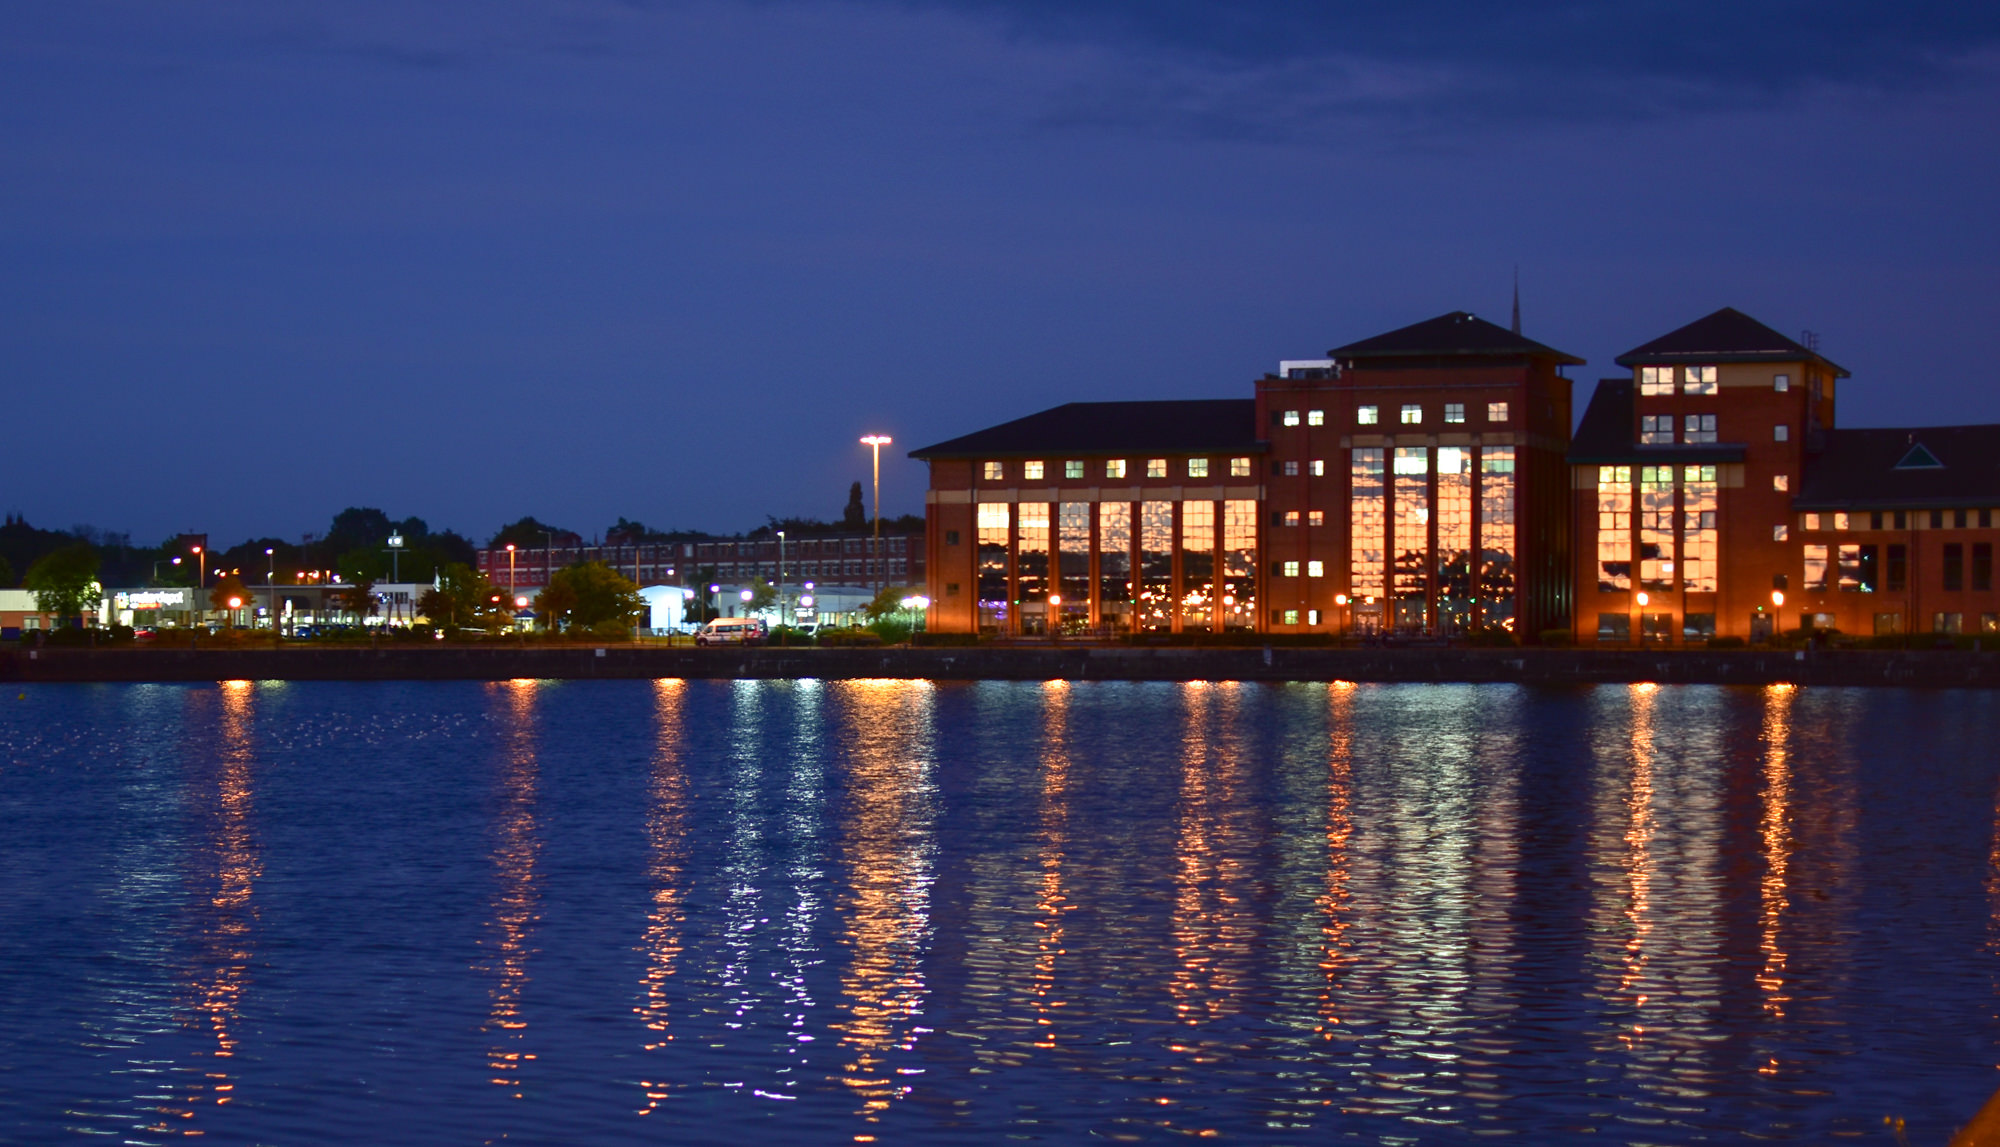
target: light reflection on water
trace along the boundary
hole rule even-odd
[[[725,1142],[782,1135],[813,1141],[1292,1139],[1692,1142],[1747,1133],[1800,1140],[1881,1133],[1884,1115],[1910,1119],[1912,1141],[1940,1140],[1994,1084],[2000,937],[2000,720],[1984,695],[1789,689],[1034,683],[522,682],[409,686],[48,687],[0,721],[0,911],[19,924],[1,936],[0,1073],[0,1140],[38,1141],[85,1129],[143,1143],[182,1137],[658,1141]]]

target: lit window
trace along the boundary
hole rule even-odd
[[[1300,513],[1297,511],[1285,511],[1283,516],[1282,523],[1285,527],[1298,527],[1300,520]]]
[[[1788,392],[1790,380],[1788,374],[1776,374],[1773,379],[1773,389],[1778,393]]]
[[[1312,426],[1320,426],[1324,425],[1324,410],[1310,410],[1307,415],[1307,425]]]
[[[1494,402],[1487,404],[1487,421],[1492,422],[1505,422],[1509,418],[1508,402]]]
[[[1324,563],[1319,560],[1312,560],[1307,562],[1307,576],[1313,578],[1324,577]]]
[[[1044,476],[1044,463],[1040,461],[1025,461],[1023,465],[1023,480],[1041,480]]]
[[[1314,510],[1307,513],[1308,526],[1317,527],[1324,525],[1324,511]]]
[[[1064,462],[1064,477],[1072,479],[1085,477],[1085,463],[1081,460],[1069,460]]]
[[[1789,480],[1788,475],[1783,474],[1773,475],[1772,482],[1774,491],[1781,492],[1787,492],[1789,488]]]
[[[1282,472],[1284,476],[1297,476],[1299,473],[1299,463],[1295,460],[1287,460],[1282,463]]]
[[[1298,577],[1300,563],[1294,560],[1282,562],[1282,576],[1287,577]]]
[[[1444,421],[1448,424],[1461,424],[1465,422],[1465,405],[1461,403],[1445,403]]]
[[[1162,458],[1147,459],[1146,466],[1146,478],[1164,478],[1166,474],[1166,460]]]
[[[1316,626],[1320,624],[1320,611],[1315,609],[1307,611],[1308,624]],[[1986,614],[1985,617],[1990,619],[1997,615],[1992,614]],[[1985,631],[1992,632],[1992,628]]]
[[[1282,424],[1288,427],[1300,425],[1300,412],[1296,410],[1287,410],[1283,412]]]
[[[1235,457],[1230,460],[1230,477],[1247,477],[1251,475],[1252,460],[1247,457]]]
[[[1773,527],[1773,540],[1776,542],[1786,542],[1788,539],[1788,526],[1780,524]]]
[[[1641,415],[1640,444],[1670,444],[1673,440],[1673,419],[1671,415]]]
[[[1804,555],[1804,589],[1811,591],[1823,591],[1827,589],[1827,573],[1829,546],[1808,544],[1803,547]]]
[[[1325,476],[1325,464],[1324,460],[1312,460],[1309,467],[1309,471],[1312,476],[1321,477]]]
[[[1682,392],[1689,395],[1713,395],[1717,393],[1717,368],[1713,366],[1690,366],[1685,369],[1685,378]]]
[[[1105,477],[1123,479],[1126,475],[1126,461],[1122,459],[1112,459],[1105,462]]]
[[[1640,379],[1640,392],[1642,396],[1651,396],[1670,395],[1673,391],[1673,367],[1646,366],[1641,368]]]
[[[1294,609],[1283,611],[1283,624],[1288,625],[1297,625],[1299,621],[1299,611]],[[1294,565],[1297,563],[1288,563]]]
[[[1820,515],[1816,513],[1807,513],[1802,516],[1802,528],[1809,531],[1816,531],[1820,529]]]
[[[1209,473],[1209,464],[1207,458],[1189,458],[1187,462],[1187,473],[1189,477],[1207,477]]]
[[[982,464],[982,476],[984,480],[991,481],[1004,480],[1004,464],[997,461],[987,461]]]
[[[1422,406],[1417,404],[1402,404],[1401,409],[1400,420],[1402,424],[1411,425],[1422,423]]]
[[[1716,414],[1689,414],[1684,417],[1684,428],[1683,441],[1687,443],[1715,443],[1717,439],[1717,429]]]
[[[1774,441],[1781,442],[1788,441],[1789,435],[1789,427],[1785,424],[1779,424],[1774,427]]]
[[[1830,528],[1837,531],[1844,531],[1850,529],[1850,518],[1847,512],[1837,512],[1832,515],[1832,524]]]
[[[1375,425],[1379,423],[1379,408],[1374,405],[1365,405],[1357,408],[1357,423],[1361,425]]]

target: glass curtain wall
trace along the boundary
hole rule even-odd
[[[1182,623],[1184,631],[1207,630],[1213,627],[1215,598],[1214,588],[1216,535],[1215,503],[1207,501],[1186,501],[1181,503],[1182,561]]]
[[[1222,594],[1222,628],[1232,630],[1253,629],[1257,615],[1256,574],[1258,560],[1257,545],[1257,503],[1253,500],[1232,500],[1223,503]]]
[[[1438,632],[1445,634],[1463,634],[1472,625],[1473,597],[1472,567],[1473,491],[1472,454],[1468,448],[1446,446],[1437,450],[1437,538],[1436,567],[1438,590],[1437,612]]]
[[[1059,625],[1062,633],[1082,632],[1089,628],[1091,504],[1082,502],[1059,504],[1057,519],[1057,588],[1062,601],[1053,622]]]
[[[1044,634],[1048,633],[1047,598],[1050,592],[1050,562],[1051,528],[1049,503],[1027,502],[1017,506],[1017,543],[1016,572],[1021,630],[1023,634]]]
[[[1386,494],[1384,482],[1384,450],[1378,447],[1352,449],[1350,470],[1350,597],[1360,607],[1354,611],[1354,627],[1357,632],[1375,632],[1379,627],[1379,612],[1361,604],[1381,601],[1385,595],[1385,534]]]
[[[1173,502],[1140,502],[1140,574],[1138,598],[1138,625],[1142,630],[1163,631],[1171,628],[1173,605],[1172,569],[1173,565]]]
[[[1129,631],[1131,624],[1131,606],[1135,595],[1132,579],[1132,505],[1124,502],[1106,502],[1098,505],[1099,561],[1099,623],[1113,633]]]
[[[1598,588],[1600,592],[1630,591],[1631,586],[1631,569],[1632,479],[1630,466],[1600,466],[1598,478]]]
[[[1393,458],[1393,491],[1392,500],[1394,560],[1391,591],[1394,609],[1394,626],[1398,632],[1422,632],[1429,623],[1429,498],[1428,479],[1429,457],[1427,447],[1395,447]]]
[[[1712,465],[1689,465],[1684,468],[1682,490],[1682,584],[1689,593],[1717,593],[1718,529],[1718,488],[1716,467]]]
[[[1647,466],[1641,468],[1639,499],[1640,524],[1639,528],[1640,587],[1647,591],[1670,592],[1675,584],[1675,547],[1674,466]]]
[[[977,599],[978,625],[981,632],[994,633],[1003,631],[1010,621],[1009,551],[1010,505],[1006,503],[978,503],[977,508]]]
[[[1515,450],[1510,447],[1484,447],[1481,452],[1480,509],[1480,559],[1477,588],[1482,625],[1514,629],[1515,589]]]

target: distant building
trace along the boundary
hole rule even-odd
[[[719,537],[680,541],[615,544],[557,544],[552,547],[518,547],[511,555],[505,547],[486,547],[477,552],[478,569],[498,586],[534,591],[546,584],[550,570],[590,561],[601,561],[644,587],[658,585],[691,586],[704,579],[735,584],[760,579],[797,586],[808,580],[831,585],[922,585],[925,579],[923,534],[894,530],[884,523],[879,560],[873,553],[873,532],[786,538],[781,546],[777,537],[730,538]]]

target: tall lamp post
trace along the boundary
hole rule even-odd
[[[786,532],[779,529],[776,533],[778,544],[777,595],[780,615],[779,619],[781,627],[787,625],[785,601],[785,548]]]
[[[205,551],[203,546],[197,545],[192,547],[193,552],[197,557],[199,566],[194,601],[190,603],[192,607],[199,607],[202,599],[201,595],[205,593]],[[198,612],[195,624],[199,625],[206,612],[204,607]]]
[[[873,483],[874,505],[873,555],[875,578],[874,589],[879,593],[882,587],[882,564],[880,552],[880,447],[893,443],[891,437],[884,435],[870,435],[860,438],[861,443],[871,446],[873,454]]]
[[[516,552],[516,545],[510,542],[506,547],[509,563],[509,598],[516,597],[516,574],[515,570]]]
[[[270,623],[275,637],[278,631],[278,615],[275,604],[275,565],[274,548],[268,546],[265,551],[267,558],[267,595],[269,602]]]

